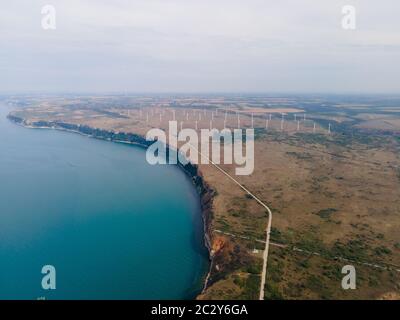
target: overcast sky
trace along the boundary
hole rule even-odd
[[[126,92],[269,92],[400,93],[400,1],[396,0],[342,0],[170,0],[78,0],[7,0],[0,3],[0,92]],[[357,30],[344,30],[341,25],[342,5],[354,5],[357,10]],[[41,8],[49,3],[56,8],[56,30],[43,30]]]

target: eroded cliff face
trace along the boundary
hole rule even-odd
[[[24,120],[20,117],[16,116],[12,114],[8,114],[7,117],[9,119],[12,121],[14,121],[14,122],[19,124],[23,124]]]
[[[37,121],[30,121],[11,114],[7,117],[11,120],[19,124],[32,127],[43,128],[50,128],[69,131],[78,133],[96,138],[101,139],[112,141],[116,141],[127,142],[134,144],[140,145],[144,147],[148,147],[152,142],[147,140],[143,137],[137,134],[132,133],[128,132],[118,132],[110,131],[102,129],[94,128],[86,125],[82,125],[72,124],[60,121],[45,121],[41,120]]]

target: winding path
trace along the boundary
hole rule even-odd
[[[255,200],[262,206],[265,208],[268,213],[268,223],[266,229],[266,236],[265,247],[263,255],[263,265],[261,277],[260,291],[259,296],[259,300],[264,300],[264,289],[266,281],[266,275],[268,255],[269,250],[270,238],[270,234],[272,222],[272,212],[268,206],[252,193],[244,186],[240,183],[227,172],[218,165],[212,161],[209,157],[204,156],[196,147],[192,145],[192,146],[201,157],[205,158],[215,167],[230,179]]]

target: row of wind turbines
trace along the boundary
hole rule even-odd
[[[221,111],[220,109],[211,110],[203,109],[186,109],[164,108],[152,108],[131,109],[126,112],[129,118],[133,116],[139,118],[139,120],[146,122],[146,125],[150,125],[162,127],[163,122],[174,121],[178,121],[181,130],[185,128],[192,128],[196,130],[203,129],[226,129],[224,128],[234,129],[263,128],[267,130],[271,129],[275,129],[283,131],[290,128],[294,131],[298,132],[312,128],[312,133],[321,132],[331,134],[332,128],[330,122],[327,128],[317,127],[317,123],[313,120],[307,118],[307,114],[304,112],[300,114],[272,113],[267,113],[255,116],[254,113],[249,114],[225,109]],[[278,121],[278,125],[272,125]]]

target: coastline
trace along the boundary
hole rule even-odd
[[[41,121],[29,123],[26,119],[13,115],[11,111],[7,116],[8,119],[18,125],[31,129],[50,129],[67,132],[76,133],[88,137],[111,142],[133,145],[146,149],[152,144],[152,141],[148,141],[142,136],[134,133],[120,132],[115,132],[102,129],[93,128],[86,125],[77,125],[59,121]],[[178,166],[192,181],[200,198],[201,210],[203,224],[204,240],[204,244],[208,252],[208,258],[210,262],[209,269],[204,279],[202,289],[196,297],[204,293],[208,287],[208,282],[210,277],[213,264],[214,253],[212,249],[212,234],[211,225],[213,213],[212,210],[212,204],[215,193],[208,183],[204,180],[203,175],[197,165],[194,165],[189,162],[186,166],[178,163]],[[170,150],[168,144],[166,149]]]

